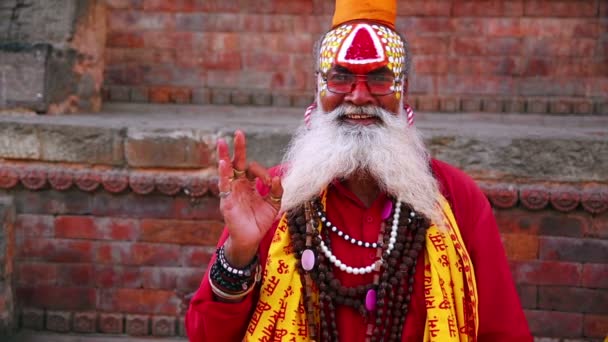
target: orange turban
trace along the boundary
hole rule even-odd
[[[336,0],[336,6],[331,28],[335,28],[343,23],[358,19],[365,20],[374,21],[395,30],[396,10],[397,7],[396,0]]]

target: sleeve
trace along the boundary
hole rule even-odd
[[[215,341],[241,341],[245,334],[254,306],[259,296],[259,285],[239,303],[226,303],[215,300],[208,278],[208,273],[216,258],[215,254],[211,259],[200,286],[191,299],[185,318],[185,325],[188,338],[192,342]],[[269,247],[276,228],[277,221],[269,231],[261,242],[258,254],[262,271],[265,266]],[[256,188],[261,195],[266,195],[270,190],[259,181]],[[217,246],[221,246],[228,237],[228,230],[224,229]],[[269,170],[270,175],[280,174],[280,167],[275,167]],[[227,327],[226,322],[231,322]]]
[[[434,170],[441,181],[444,193],[452,206],[462,236],[473,263],[477,283],[478,295],[479,326],[478,337],[479,342],[494,342],[533,341],[532,337],[515,288],[497,225],[490,205],[487,199],[471,178],[459,170],[447,164],[435,161]]]

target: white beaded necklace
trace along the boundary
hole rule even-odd
[[[394,248],[396,242],[399,220],[401,209],[401,200],[399,199],[395,202],[395,206],[391,228],[389,242],[386,250],[379,260],[374,261],[371,265],[364,267],[355,267],[349,266],[337,258],[325,244],[322,239],[320,242],[321,249],[330,262],[336,267],[349,274],[353,274],[357,275],[362,274],[368,274],[375,271],[379,271],[381,266],[384,262],[384,258],[390,254]]]
[[[363,247],[375,249],[379,247],[382,247],[382,243],[374,242],[366,242],[362,241],[350,236],[342,231],[330,222],[321,211],[317,211],[317,214],[323,224],[329,229],[340,237],[349,242],[355,245]]]

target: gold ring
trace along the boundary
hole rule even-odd
[[[235,178],[239,178],[243,176],[244,174],[245,176],[246,170],[238,170],[233,168],[234,179]]]
[[[269,197],[272,202],[276,203],[280,203],[282,198],[280,197],[276,197],[272,195],[269,196]]]

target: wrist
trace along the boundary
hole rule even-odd
[[[237,244],[229,237],[224,244],[224,255],[226,260],[232,267],[239,268],[243,268],[252,263],[254,259],[257,255],[259,244]]]

